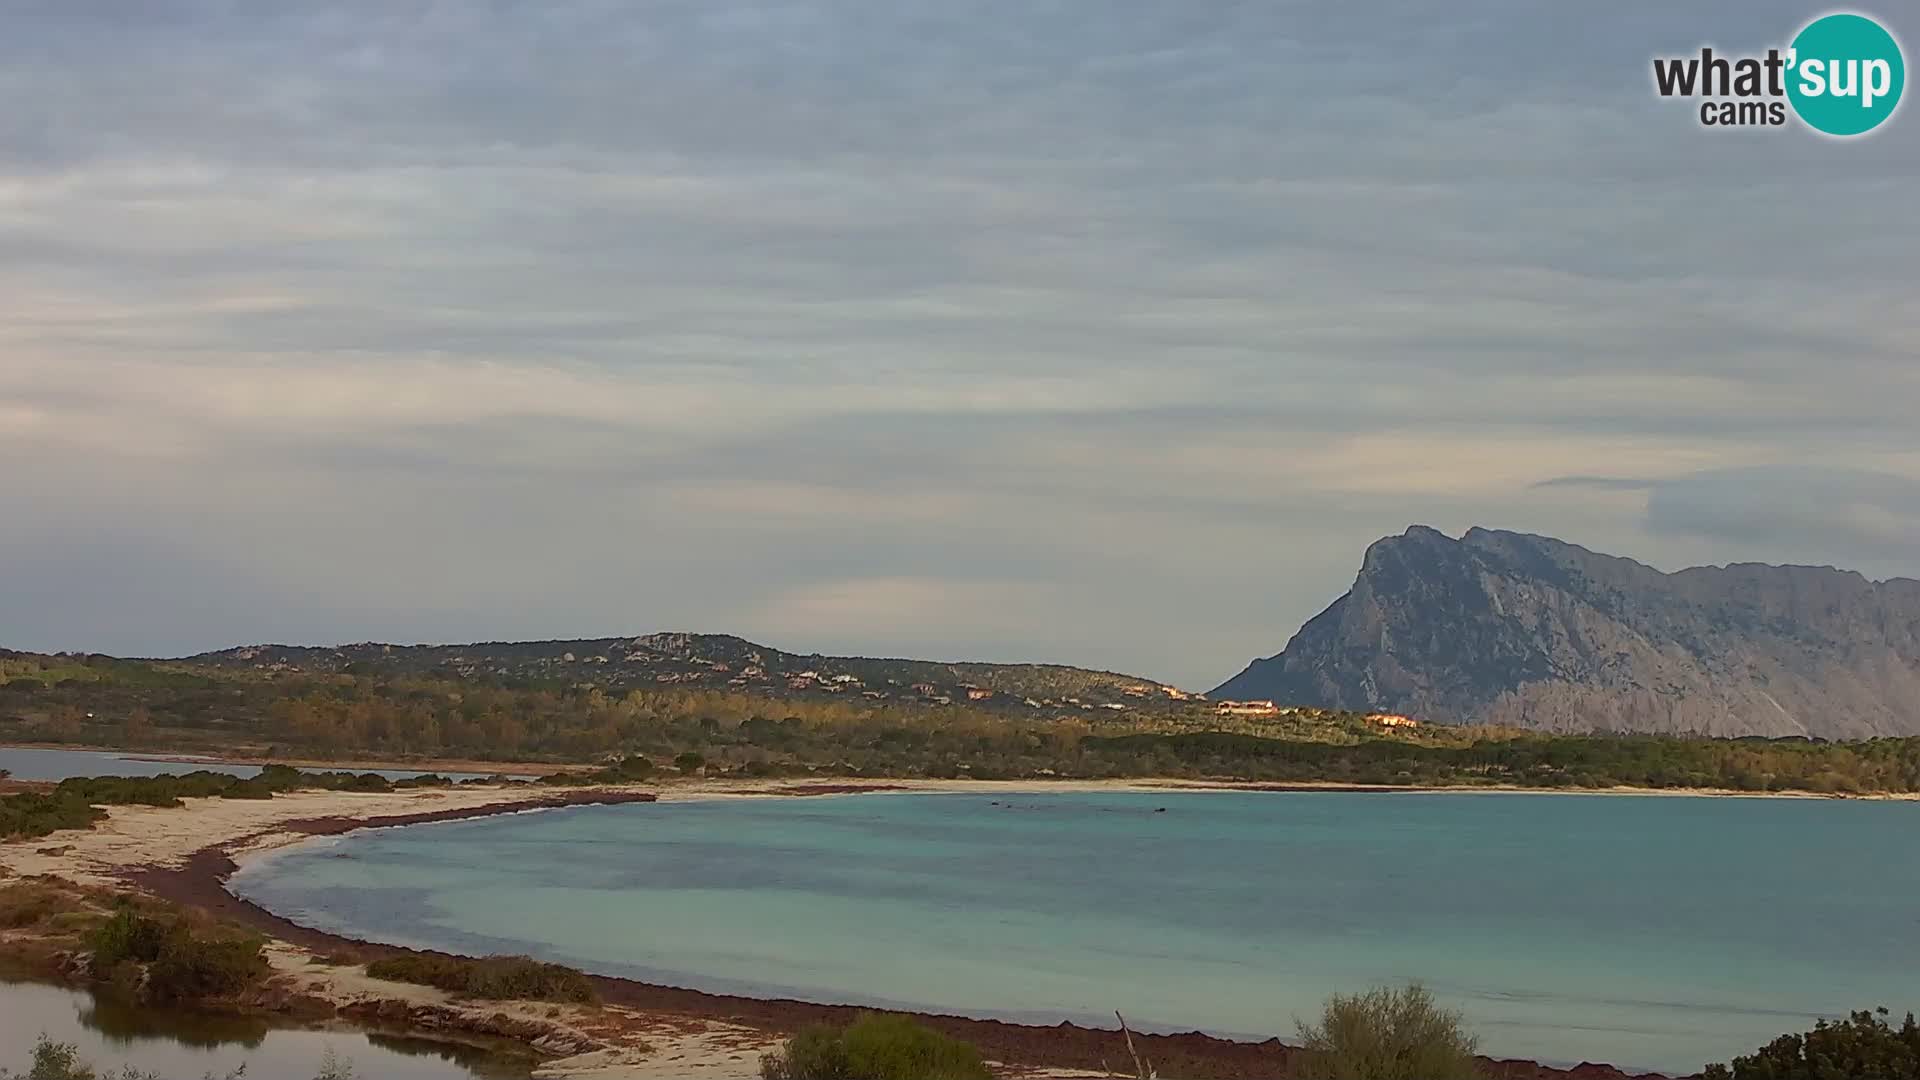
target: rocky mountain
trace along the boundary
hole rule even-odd
[[[798,654],[722,634],[656,633],[632,637],[445,645],[354,644],[322,647],[275,645],[244,646],[186,658],[189,663],[289,672],[414,675],[596,685],[612,691],[678,685],[776,695],[841,695],[851,699],[961,701],[984,708],[1145,708],[1167,705],[1186,696],[1163,684],[1122,674],[1057,665],[972,663]]]
[[[1440,722],[1486,722],[1557,731],[1608,731],[1846,738],[1920,734],[1920,581],[1898,578],[1878,583],[1836,568],[1749,564],[1693,568],[1671,573],[1546,537],[1474,528],[1458,540],[1418,525],[1370,546],[1351,590],[1300,629],[1279,655],[1257,660],[1213,692],[1216,696],[1403,713]]]

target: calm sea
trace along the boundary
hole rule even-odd
[[[1284,1038],[1331,993],[1418,979],[1463,1012],[1492,1054],[1689,1071],[1854,1007],[1920,1007],[1920,803],[1494,794],[1183,793],[1179,794],[889,795],[584,808],[353,834],[294,849],[250,866],[234,879],[235,891],[309,925],[390,942],[472,952],[521,951],[600,972],[723,992],[903,1006],[1028,1021],[1109,1023],[1116,1008],[1142,1028]]]

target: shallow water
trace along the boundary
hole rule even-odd
[[[1148,1029],[1196,1029],[1242,1037],[1286,1036],[1331,993],[1417,978],[1462,1011],[1490,1054],[1690,1071],[1852,1007],[1920,1007],[1920,804],[1837,801],[1495,794],[1105,793],[1010,796],[895,795],[594,807],[359,833],[284,852],[241,871],[234,890],[300,922],[367,938],[470,952],[523,951],[605,973],[716,991],[903,1006],[1039,1022],[1110,1022],[1114,1008]]]
[[[94,776],[147,777],[184,774],[196,771],[209,771],[246,778],[259,774],[260,766],[197,761],[188,762],[148,760],[139,754],[108,751],[0,747],[0,768],[18,780],[53,781]],[[419,770],[352,770],[356,772],[374,771],[391,780],[421,775]],[[471,778],[482,774],[443,772],[439,774],[455,780]]]
[[[204,1075],[222,1076],[244,1064],[246,1080],[312,1080],[330,1049],[360,1077],[382,1080],[524,1080],[530,1066],[471,1048],[360,1033],[270,1028],[266,1021],[133,1006],[41,984],[0,981],[0,1067],[24,1074],[34,1044],[40,1035],[79,1046],[81,1057],[103,1072],[128,1064],[171,1080],[196,1080]]]

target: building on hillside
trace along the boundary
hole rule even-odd
[[[1274,716],[1279,714],[1280,708],[1271,700],[1251,700],[1241,701],[1228,700],[1217,703],[1216,714],[1224,716]]]
[[[1367,716],[1367,720],[1385,727],[1418,727],[1420,722],[1403,714],[1374,713]]]

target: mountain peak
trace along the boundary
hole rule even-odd
[[[1550,537],[1474,526],[1457,541],[1426,525],[1370,544],[1352,589],[1300,629],[1281,653],[1253,663],[1213,692],[1227,698],[1272,698],[1310,706],[1403,712],[1442,722],[1488,722],[1560,730],[1606,730],[1847,737],[1920,733],[1920,584],[1902,579],[1877,584],[1852,571],[1753,564],[1693,568],[1672,574]]]

